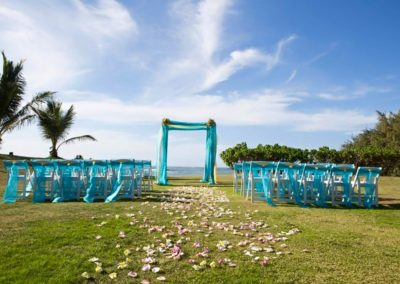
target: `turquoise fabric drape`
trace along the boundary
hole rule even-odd
[[[117,177],[115,182],[112,186],[112,193],[106,198],[105,202],[107,203],[114,202],[121,198],[128,198],[134,195],[132,192],[134,188],[134,182],[135,160],[130,160],[132,161],[126,160],[128,161],[120,161],[117,172]]]
[[[374,206],[379,207],[378,203],[377,180],[382,170],[382,167],[359,167],[356,174],[356,182],[364,188],[364,207],[368,208],[372,208]],[[360,180],[365,180],[362,184]]]
[[[58,183],[60,193],[59,196],[53,199],[54,203],[73,200],[80,200],[81,182],[82,162],[78,160],[73,160],[71,161],[55,161],[54,163],[58,173],[59,181],[59,185]]]
[[[15,203],[17,199],[17,195],[18,177],[18,167],[10,161],[4,161],[4,166],[7,171],[9,176],[8,178],[8,182],[6,186],[3,198],[3,202],[6,203]]]
[[[54,175],[55,169],[53,161],[44,161],[39,160],[33,161],[31,163],[34,173],[34,179],[33,198],[33,202],[36,203],[45,202],[47,198],[53,199],[58,197],[58,188],[59,190],[58,184],[54,179]]]
[[[93,203],[98,196],[106,198],[105,196],[107,188],[107,179],[108,161],[93,161],[93,164],[90,170],[89,180],[88,184],[88,188],[86,190],[86,194],[83,199],[87,203]]]
[[[4,161],[4,166],[6,170],[8,175],[8,179],[4,193],[3,200],[4,203],[15,203],[17,199],[24,198],[28,196],[32,189],[31,183],[29,179],[30,174],[29,169],[28,163],[24,159],[19,161]],[[18,184],[22,185],[22,192],[18,192]]]
[[[161,185],[168,185],[167,170],[168,135],[169,131],[173,130],[188,131],[207,130],[206,141],[206,156],[202,182],[207,182],[210,184],[216,184],[216,163],[217,141],[216,123],[211,119],[207,122],[201,123],[196,123],[173,121],[168,119],[164,119],[160,129],[157,153],[157,183]]]

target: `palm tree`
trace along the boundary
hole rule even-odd
[[[96,141],[96,139],[90,135],[84,135],[70,138],[66,139],[69,130],[72,126],[75,114],[73,104],[66,112],[62,110],[62,103],[52,100],[48,100],[44,109],[40,108],[35,108],[34,111],[36,113],[38,120],[38,124],[41,129],[43,137],[51,141],[50,154],[50,158],[59,158],[58,153],[60,146],[78,141],[86,141],[84,140]],[[63,141],[59,143],[60,140],[64,140]]]
[[[46,92],[40,93],[33,97],[29,102],[22,106],[24,98],[26,82],[22,74],[23,66],[23,60],[16,64],[8,60],[2,51],[3,63],[3,71],[0,78],[0,145],[2,142],[3,136],[14,129],[32,121],[35,115],[32,112],[33,108],[38,106],[52,97],[54,93],[52,92]]]

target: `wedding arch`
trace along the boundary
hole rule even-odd
[[[202,182],[207,182],[210,184],[216,184],[216,161],[217,143],[216,124],[214,120],[210,119],[206,122],[202,123],[195,123],[174,121],[164,118],[162,121],[157,152],[157,171],[156,175],[157,183],[161,185],[168,185],[167,168],[168,137],[169,131],[175,130],[186,131],[206,130],[207,133],[206,138],[206,156]]]

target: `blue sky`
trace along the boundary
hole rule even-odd
[[[73,103],[77,112],[77,120],[70,134],[75,135],[90,133],[100,141],[69,145],[60,149],[60,154],[69,159],[80,153],[87,158],[139,158],[154,159],[160,121],[164,117],[186,121],[205,121],[210,117],[216,120],[218,127],[219,151],[244,141],[250,145],[278,143],[292,146],[310,148],[326,145],[337,148],[353,135],[376,122],[375,110],[397,111],[399,107],[400,55],[400,1],[327,1],[295,0],[257,1],[253,0],[153,1],[76,0],[64,1],[17,1],[0,0],[0,48],[13,60],[25,59],[25,72],[28,95],[47,90],[58,91],[58,96],[67,106]],[[203,165],[205,133],[189,132],[172,132],[170,139],[169,165]],[[43,156],[47,155],[49,143],[41,138],[38,128],[34,125],[5,136],[2,152]]]

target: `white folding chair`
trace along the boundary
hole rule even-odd
[[[357,189],[358,197],[358,205],[361,206],[362,202],[365,208],[379,207],[378,183],[379,178],[382,168],[380,167],[358,167],[352,186]],[[363,190],[364,196],[361,195]]]

